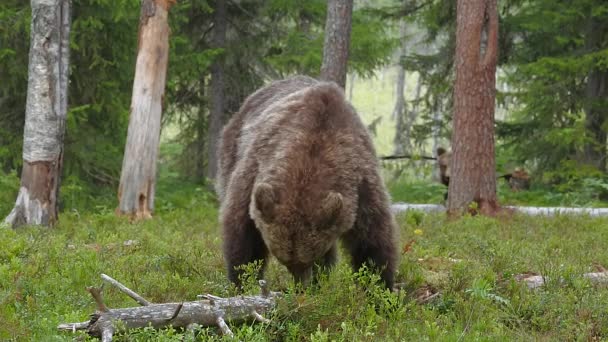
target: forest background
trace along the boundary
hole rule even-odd
[[[499,193],[507,202],[518,199],[539,205],[599,206],[608,188],[605,175],[607,45],[606,5],[594,0],[578,1],[575,5],[541,1],[499,1],[500,25],[500,48],[497,78],[496,153],[498,174],[523,166],[533,175],[533,191],[526,194]],[[183,1],[170,8],[171,37],[160,162],[164,174],[195,185],[206,185],[206,169],[211,155],[207,150],[211,64],[222,59],[225,73],[224,98],[227,116],[236,111],[246,96],[267,81],[296,73],[317,76],[322,59],[325,1],[228,1],[226,48],[212,48],[213,2],[204,1]],[[372,131],[380,155],[408,154],[433,156],[436,146],[450,147],[455,21],[455,3],[443,1],[377,1],[373,2],[357,1],[355,5],[346,92]],[[125,142],[136,54],[139,5],[136,1],[74,1],[68,115],[66,139],[62,206],[91,206],[117,187]],[[26,96],[30,14],[28,3],[8,0],[0,6],[0,164],[4,200],[0,205],[0,213],[6,213],[18,187]],[[386,169],[402,169],[388,177],[396,201],[438,202],[442,191],[433,184],[433,163],[423,162],[388,164]],[[399,109],[396,92],[399,77],[405,76],[405,103]],[[430,182],[432,198],[408,187]],[[70,193],[92,195],[69,204]],[[586,80],[597,79],[595,87]]]

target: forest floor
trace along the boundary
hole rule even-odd
[[[286,269],[273,260],[266,274],[270,289],[286,293],[274,312],[266,315],[273,322],[230,325],[240,341],[305,341],[522,340],[598,340],[608,338],[608,288],[592,284],[580,275],[608,266],[608,219],[582,216],[532,217],[519,215],[500,219],[469,217],[449,222],[444,215],[409,212],[398,215],[400,230],[400,261],[397,278],[401,291],[389,294],[373,283],[378,278],[364,271],[352,272],[343,253],[338,266],[315,287],[298,294]],[[231,296],[235,293],[227,280],[222,258],[216,200],[210,192],[166,174],[160,179],[156,214],[152,220],[133,224],[114,215],[111,195],[107,194],[105,202],[77,197],[83,190],[65,188],[66,203],[58,225],[53,229],[27,228],[15,230],[0,228],[0,340],[31,341],[67,341],[81,335],[57,331],[58,323],[87,321],[96,304],[84,288],[101,284],[100,273],[108,274],[153,302],[192,301],[200,294]],[[115,337],[120,341],[183,341],[184,335],[180,331],[141,329]],[[409,192],[425,201],[441,195],[442,188],[434,185],[402,185],[392,187],[394,196],[406,201]],[[106,286],[104,292],[105,302],[111,308],[136,306],[134,302],[114,288]],[[516,276],[530,273],[546,275],[548,280],[544,287],[532,291],[516,280]],[[219,340],[223,338],[216,327],[198,331],[197,340]],[[259,292],[251,281],[251,292]]]

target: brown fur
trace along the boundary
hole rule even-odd
[[[452,152],[448,152],[442,147],[438,147],[436,151],[437,155],[437,163],[439,167],[439,172],[440,182],[445,185],[449,186],[450,173]],[[448,201],[447,200],[448,196],[447,190],[444,194],[444,200]]]
[[[512,172],[501,176],[498,178],[504,178],[508,183],[512,191],[516,192],[523,190],[529,190],[530,186],[530,177],[527,171],[522,168],[518,167]]]
[[[437,161],[439,168],[439,174],[441,183],[447,186],[449,185],[451,156],[452,152],[447,152],[444,148],[440,147],[437,150]]]
[[[298,281],[308,282],[314,266],[329,267],[335,263],[337,239],[341,238],[350,254],[355,270],[367,262],[382,268],[381,275],[386,286],[392,289],[397,256],[396,249],[396,226],[390,209],[388,196],[378,171],[378,165],[371,139],[355,111],[345,100],[342,90],[333,83],[320,82],[308,77],[299,76],[274,82],[252,94],[222,132],[219,155],[220,163],[217,190],[221,200],[221,220],[223,228],[224,257],[228,268],[229,279],[239,285],[239,270],[234,268],[257,260],[265,261],[269,252],[285,265]]]

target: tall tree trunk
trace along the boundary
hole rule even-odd
[[[116,211],[118,215],[127,215],[135,219],[143,219],[150,218],[154,210],[155,189],[157,161],[159,146],[161,117],[162,113],[168,60],[169,40],[168,11],[173,1],[167,0],[142,0],[138,44],[138,51],[132,96],[131,109],[126,146],[124,156],[118,193],[119,205]]]
[[[225,103],[224,92],[225,88],[223,64],[222,62],[223,58],[220,57],[215,60],[211,68],[211,106],[209,122],[208,139],[208,159],[206,176],[210,179],[215,179],[218,165],[217,152],[218,142],[225,119]],[[224,48],[226,39],[226,5],[225,0],[216,0],[216,5],[214,19],[214,48]]]
[[[419,104],[421,92],[422,84],[422,76],[419,74],[416,85],[415,95],[413,103],[405,121],[404,132],[404,144],[408,152],[413,152],[413,147],[412,140],[413,142],[412,133],[412,128],[418,116],[419,112]]]
[[[328,0],[327,14],[323,54],[323,59],[321,69],[321,79],[335,82],[344,89],[345,88],[351,29],[351,25],[353,6],[353,0]]]
[[[591,139],[584,147],[584,158],[586,162],[597,167],[602,171],[606,171],[606,164],[607,150],[606,146],[607,140],[607,134],[604,125],[608,117],[608,71],[595,67],[588,73],[586,88],[586,103],[584,107],[586,116],[585,121],[585,128]],[[591,19],[589,25],[587,36],[586,47],[589,53],[601,50],[604,37],[606,36],[608,26],[596,19]]]
[[[197,182],[203,182],[205,179],[206,168],[205,161],[207,160],[208,150],[205,145],[207,145],[207,131],[206,127],[207,117],[207,111],[202,107],[197,109],[198,111],[196,121],[196,148],[195,155],[194,176]],[[202,89],[205,86],[201,86]]]
[[[196,147],[194,152],[195,156],[194,160],[194,164],[192,168],[195,180],[198,182],[204,182],[206,175],[206,162],[208,158],[208,148],[206,148],[207,142],[207,106],[200,105],[197,109],[197,116],[195,124],[196,126],[196,139],[194,143]],[[204,98],[206,94],[206,88],[205,75],[201,75],[199,90],[199,97]]]
[[[452,146],[451,171],[449,187],[448,210],[449,214],[458,214],[468,209],[471,203],[476,202],[479,213],[493,215],[498,209],[496,190],[494,138],[495,78],[498,44],[498,23],[497,0],[457,0],[457,23],[455,65],[456,69]]]
[[[441,114],[442,109],[440,104],[440,100],[435,97],[433,101],[432,108],[432,148],[432,155],[437,158],[437,149],[439,146],[439,137],[441,124],[439,123],[442,119]]]
[[[431,105],[432,119],[432,149],[431,153],[433,157],[438,158],[438,152],[437,150],[440,146],[440,133],[441,127],[442,113],[443,109],[442,102],[437,96],[433,96],[433,101]],[[439,163],[436,163],[433,169],[433,178],[438,181],[442,181],[441,173]]]
[[[407,53],[405,36],[406,32],[406,24],[405,20],[401,20],[400,27],[399,36],[401,40],[401,50],[399,56],[396,84],[395,98],[396,96],[395,104],[392,115],[392,119],[396,121],[396,127],[394,139],[394,155],[401,155],[405,153],[407,149],[405,140],[405,129],[406,121],[404,113],[405,105],[405,98],[404,94],[405,84],[405,69],[402,63]]]
[[[63,159],[63,145],[67,107],[67,96],[69,72],[69,39],[71,20],[71,0],[32,0],[31,40],[29,58],[28,83],[23,150],[23,165],[20,190],[14,208],[4,221],[13,228],[25,224],[51,226],[58,220],[58,199]]]

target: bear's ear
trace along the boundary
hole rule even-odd
[[[275,206],[277,201],[277,197],[274,190],[270,184],[264,183],[260,183],[255,187],[254,192],[254,199],[256,208],[260,211],[262,215],[265,220],[270,221],[274,219],[275,210]]]
[[[436,151],[438,157],[439,156],[440,156],[446,153],[446,149],[442,147],[438,147]]]
[[[321,203],[321,209],[322,225],[327,226],[332,226],[338,218],[342,210],[343,206],[343,198],[340,193],[331,191],[323,200]]]

